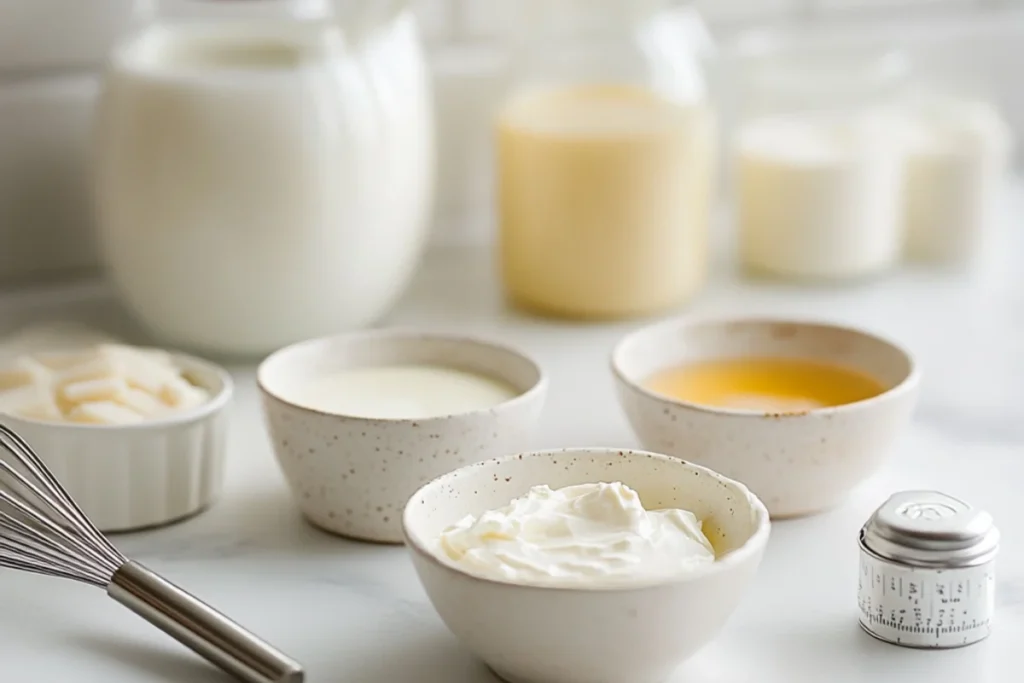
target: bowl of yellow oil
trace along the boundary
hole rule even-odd
[[[696,320],[683,318],[658,323],[630,333],[613,350],[611,363],[620,403],[643,448],[701,464],[743,482],[764,501],[773,519],[808,515],[839,505],[853,488],[872,475],[892,451],[911,416],[917,397],[919,374],[911,354],[897,343],[867,331],[830,323],[766,319]]]

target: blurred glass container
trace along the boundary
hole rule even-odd
[[[682,304],[698,292],[706,277],[710,210],[715,188],[715,119],[709,99],[702,62],[712,44],[699,15],[689,6],[662,0],[531,0],[511,3],[512,86],[497,119],[497,193],[501,271],[507,298],[515,305],[546,315],[587,319],[606,319],[651,314]]]
[[[294,341],[370,325],[387,311],[409,283],[427,236],[434,170],[433,125],[429,80],[415,20],[403,1],[261,0],[138,0],[136,30],[115,48],[108,63],[99,111],[96,150],[98,233],[111,277],[130,308],[166,343],[228,355],[261,355]]]
[[[844,46],[831,49],[821,47],[790,51],[780,46],[747,46],[745,71],[742,75],[742,116],[747,119],[800,113],[853,114],[900,97],[912,81],[914,72],[910,56],[900,49],[877,50]]]
[[[437,192],[432,244],[463,246],[467,244],[487,246],[492,245],[494,220],[494,197],[493,122],[506,90],[508,54],[497,41],[447,41],[432,48],[430,54],[435,101],[438,156]]]
[[[900,52],[878,54],[827,52],[812,54],[771,55],[752,60],[742,80],[741,117],[732,144],[741,263],[750,271],[789,279],[830,281],[862,278],[886,270],[898,260],[902,251],[901,208],[902,153],[898,135],[880,114],[880,108],[901,96],[910,73],[909,60]]]
[[[905,252],[908,259],[937,266],[962,267],[970,265],[981,252],[996,223],[996,210],[1008,178],[1013,144],[1012,132],[996,104],[983,94],[969,92],[954,86],[942,86],[933,81],[902,100],[891,111],[894,122],[905,137],[906,155],[903,189],[903,228],[905,235]]]

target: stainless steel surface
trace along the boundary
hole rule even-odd
[[[299,664],[207,605],[141,566],[127,559],[98,531],[27,443],[0,423],[0,567],[69,579],[105,588],[109,595],[225,671],[248,683],[302,683],[305,674]]]
[[[165,632],[239,679],[251,683],[302,683],[303,675],[301,666],[234,622],[194,597],[139,564],[129,561],[115,572],[107,589],[108,595]]]
[[[110,577],[126,560],[93,526],[27,443],[5,426],[0,425],[0,566],[41,574],[71,579],[102,587],[106,586]]]
[[[861,544],[874,553],[889,560],[920,567],[951,568],[985,564],[998,550],[999,534],[990,515],[948,495],[933,491],[907,491],[892,495],[871,517],[861,531]]]
[[[860,569],[858,581],[859,622],[865,631],[878,639],[901,646],[930,649],[945,649],[965,646],[982,640],[990,634],[994,609],[995,572],[994,563],[999,544],[999,534],[990,515],[948,495],[933,491],[906,491],[894,495],[875,511],[860,532]]]

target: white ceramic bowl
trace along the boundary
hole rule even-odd
[[[517,683],[660,683],[681,663],[715,637],[739,602],[758,566],[770,532],[766,507],[743,486],[707,469],[665,455],[599,448],[530,452],[470,465],[432,481],[411,497],[404,514],[404,530],[415,567],[433,605],[452,632],[504,680]],[[447,562],[436,548],[439,533],[465,516],[501,507],[536,485],[546,484],[554,488],[600,481],[621,481],[638,492],[647,508],[677,507],[691,510],[702,522],[719,558],[715,563],[679,579],[629,587],[601,588],[534,587],[473,576]]]
[[[233,392],[232,378],[225,370],[209,362],[188,355],[172,354],[175,363],[192,382],[208,391],[212,398],[196,408],[159,419],[123,426],[91,425],[39,421],[0,414],[0,421],[18,434],[31,446],[100,530],[106,532],[120,532],[158,526],[185,519],[207,508],[218,498],[222,488],[227,445],[228,411]]]
[[[466,464],[527,449],[546,397],[547,381],[540,367],[525,355],[507,347],[467,338],[396,330],[376,330],[302,342],[274,353],[260,365],[258,376],[266,421],[280,467],[304,516],[317,527],[355,539],[389,543],[402,543],[401,513],[407,500],[423,483]],[[305,407],[291,400],[309,379],[352,367],[395,364],[425,364],[451,367],[504,380],[520,391],[516,397],[489,409],[427,419],[375,419],[334,414]]]
[[[909,420],[916,400],[919,376],[911,355],[896,344],[864,331],[830,324],[776,320],[700,320],[676,319],[652,325],[630,334],[618,344],[610,360],[621,404],[642,446],[707,466],[747,484],[765,503],[774,519],[815,513],[839,504],[850,490],[877,470]],[[708,359],[751,356],[800,358],[832,363],[862,371],[882,382],[889,390],[873,398],[841,406],[788,414],[714,408],[672,399],[646,390],[641,384],[654,373],[667,368]]]

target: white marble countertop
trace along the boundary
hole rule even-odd
[[[670,683],[866,683],[870,681],[1005,683],[1019,679],[1020,644],[1024,641],[1024,527],[1019,489],[1024,479],[1024,240],[1018,220],[1008,222],[979,270],[968,276],[909,270],[861,287],[807,290],[779,284],[752,285],[722,270],[692,309],[696,313],[798,314],[856,323],[888,334],[914,350],[924,368],[923,396],[914,421],[884,471],[853,493],[846,506],[816,517],[778,523],[755,584],[719,639],[680,669]],[[328,536],[305,525],[291,502],[260,421],[251,366],[238,366],[227,488],[222,501],[205,514],[172,528],[115,538],[122,549],[242,622],[306,664],[311,683],[492,683],[496,680],[454,640],[431,608],[402,548],[359,544]],[[860,631],[856,615],[857,531],[872,509],[891,493],[904,488],[937,488],[991,510],[1005,536],[999,562],[996,626],[989,640],[961,650],[930,652],[902,649],[877,642]],[[552,375],[551,393],[538,446],[637,445],[614,398],[606,355],[618,337],[636,324],[591,326],[544,322],[518,316],[502,309],[485,254],[447,252],[432,255],[408,297],[385,323],[483,334],[519,345],[537,357]],[[228,680],[93,588],[0,570],[0,680],[5,682],[201,683]],[[0,297],[0,333],[34,321],[73,318],[134,338],[130,324],[101,285],[89,284],[8,293]],[[1024,197],[1019,195],[1009,216],[1021,216]]]

